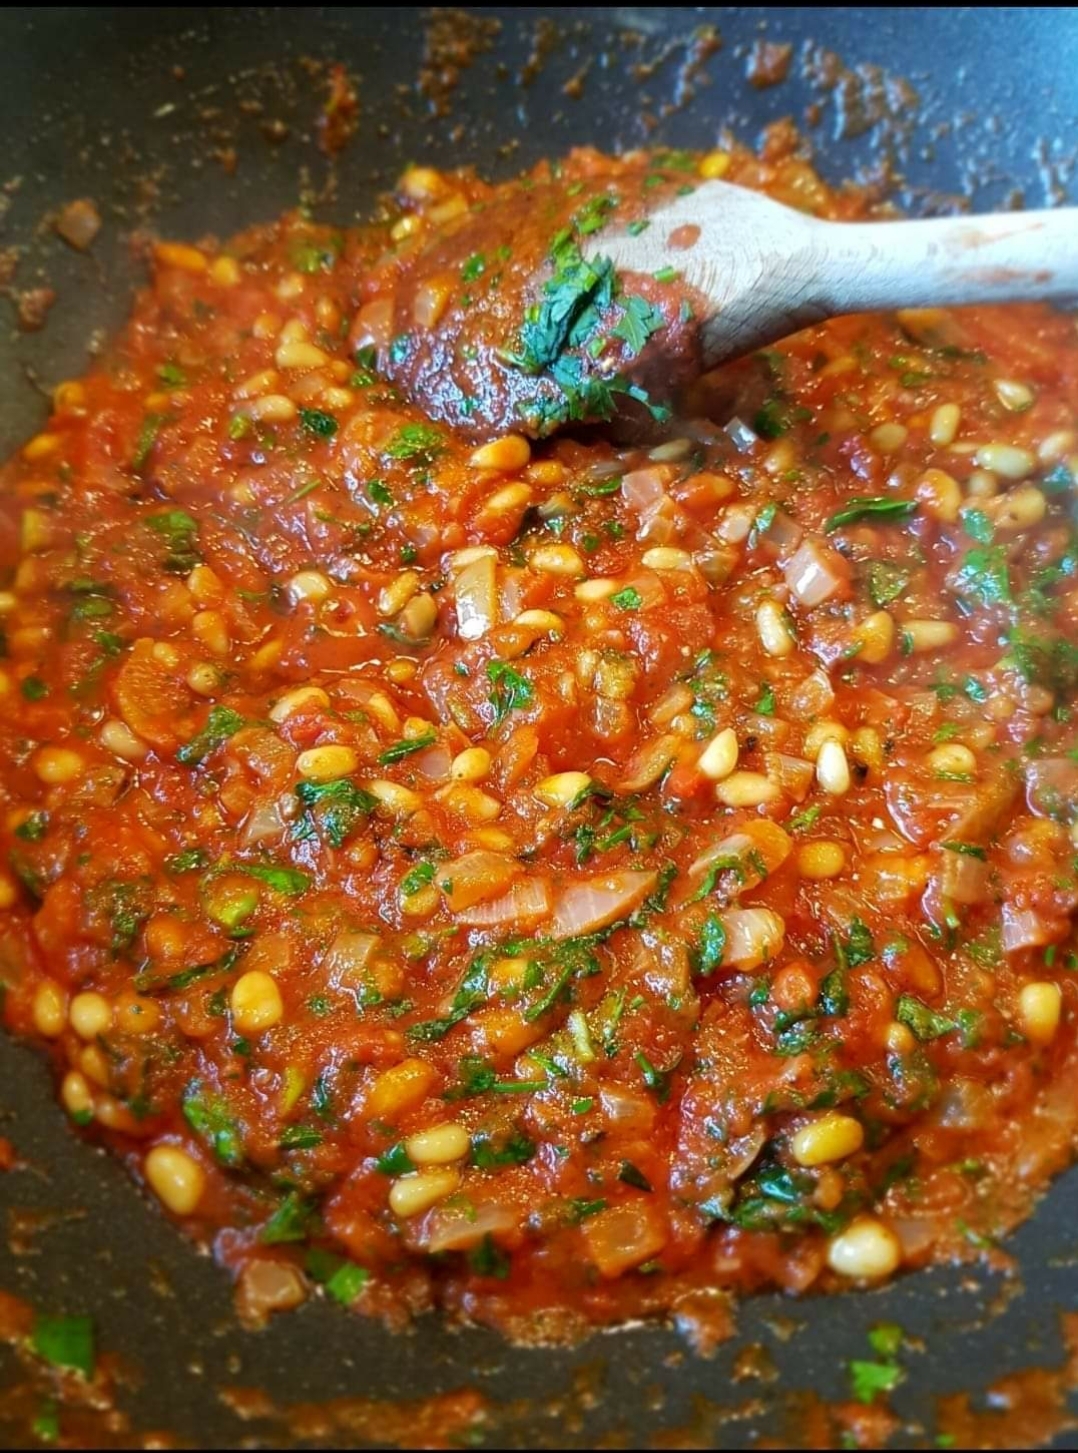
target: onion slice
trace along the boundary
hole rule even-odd
[[[608,926],[631,913],[641,904],[655,886],[659,875],[655,872],[624,871],[576,882],[565,888],[555,903],[552,933],[555,938],[567,938],[589,933]]]

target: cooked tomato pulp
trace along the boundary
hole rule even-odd
[[[660,154],[614,162],[582,152],[528,180],[557,204],[462,260],[448,246],[442,283],[416,289],[410,269],[441,228],[519,190],[413,168],[387,220],[346,234],[291,217],[220,246],[158,245],[151,284],[100,367],[58,388],[49,425],[6,467],[0,509],[3,719],[0,723],[4,1017],[13,1030],[51,1041],[68,1115],[106,1137],[162,1202],[236,1272],[248,1316],[296,1304],[318,1283],[342,1302],[394,1317],[436,1302],[515,1332],[554,1332],[685,1305],[704,1288],[837,1286],[980,1248],[1015,1221],[1071,1151],[1076,1122],[1075,912],[1078,341],[1073,317],[1038,307],[848,318],[815,328],[692,386],[659,434],[627,447],[595,432],[533,444],[514,431],[476,445],[405,401],[397,386],[441,392],[436,417],[467,425],[477,309],[498,320],[510,373],[564,300],[572,317],[545,336],[546,398],[571,421],[576,378],[563,352],[624,363],[655,333],[690,321],[662,290],[552,293],[525,300],[512,257],[555,249],[551,290],[588,219],[718,174],[828,216],[873,215],[855,191],[828,192],[803,161],[776,146],[768,153]]]

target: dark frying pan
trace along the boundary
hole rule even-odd
[[[0,11],[0,248],[26,247],[16,285],[54,287],[58,300],[43,332],[0,335],[0,447],[5,453],[33,431],[45,413],[38,388],[81,371],[93,332],[118,324],[137,276],[126,235],[143,224],[177,236],[230,232],[323,191],[331,169],[311,141],[322,88],[302,59],[341,60],[360,78],[360,132],[338,161],[336,190],[315,203],[318,216],[348,222],[411,157],[505,173],[584,140],[606,148],[644,143],[708,146],[725,123],[750,141],[764,123],[787,114],[810,126],[823,170],[833,177],[895,166],[901,200],[925,212],[964,192],[982,209],[1019,198],[1038,206],[1066,195],[1078,132],[1078,16],[1070,9],[561,8],[472,11],[502,28],[460,77],[443,116],[417,91],[426,23],[419,9],[63,8]],[[847,1360],[869,1356],[866,1331],[880,1321],[898,1322],[926,1348],[903,1356],[909,1376],[892,1401],[906,1425],[891,1446],[933,1447],[939,1395],[970,1391],[980,1407],[991,1384],[1019,1369],[1061,1363],[1057,1311],[1078,1308],[1078,1172],[1062,1178],[1011,1244],[1019,1270],[947,1269],[908,1277],[882,1292],[797,1303],[771,1296],[754,1299],[738,1313],[739,1336],[702,1362],[671,1332],[652,1327],[600,1338],[578,1349],[509,1349],[487,1331],[451,1331],[432,1318],[400,1338],[318,1301],[255,1334],[237,1328],[226,1278],[142,1200],[122,1171],[72,1134],[55,1104],[46,1068],[32,1052],[0,1040],[0,1127],[32,1169],[0,1175],[0,1285],[48,1312],[93,1313],[101,1346],[119,1354],[137,1375],[118,1397],[136,1430],[166,1430],[189,1447],[297,1440],[275,1421],[241,1422],[218,1395],[222,1385],[265,1389],[280,1406],[347,1398],[405,1399],[473,1386],[492,1401],[491,1421],[467,1440],[514,1446],[750,1446],[762,1437],[811,1439],[802,1392],[848,1397]],[[50,207],[90,194],[106,220],[92,253],[77,257],[38,227]],[[341,1403],[336,1416],[299,1434],[298,1446],[355,1446],[392,1435]],[[747,53],[762,37],[794,43],[790,79],[766,90],[745,83]],[[746,1344],[762,1343],[782,1374],[778,1382],[744,1381]],[[0,1357],[0,1444],[19,1435],[3,1418],[3,1388],[19,1374]],[[712,55],[691,37],[701,24],[718,27],[723,49]],[[533,53],[546,59],[529,86],[519,76]],[[980,1446],[1008,1446],[999,1432],[979,1432]],[[1056,1447],[1078,1447],[1073,1434],[1056,1432]],[[233,175],[221,164],[232,147],[239,163]]]

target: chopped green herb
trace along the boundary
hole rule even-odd
[[[204,1089],[200,1081],[194,1079],[184,1089],[182,1101],[183,1113],[189,1125],[209,1146],[220,1161],[228,1167],[237,1167],[243,1163],[244,1157],[242,1134],[238,1123],[231,1114],[223,1098]]]
[[[391,458],[410,461],[420,464],[429,464],[446,448],[445,436],[438,430],[427,424],[417,423],[403,425],[396,432],[387,445],[384,452]]]
[[[773,689],[768,682],[761,683],[759,695],[752,709],[758,714],[768,716],[773,716],[776,709],[776,702]]]
[[[987,850],[983,847],[977,845],[955,840],[949,840],[940,843],[941,848],[959,854],[979,859],[983,861],[987,861]]]
[[[54,1366],[77,1371],[86,1379],[93,1378],[95,1366],[95,1341],[92,1319],[88,1316],[51,1316],[36,1314],[31,1335],[31,1344],[35,1353]]]
[[[510,1256],[497,1244],[489,1233],[468,1253],[469,1264],[474,1274],[504,1280],[508,1278],[511,1268]]]
[[[21,693],[27,701],[39,701],[48,695],[48,686],[40,677],[30,676],[24,679],[21,684]]]
[[[332,438],[337,432],[339,427],[337,419],[330,414],[320,410],[300,408],[299,415],[302,427],[308,432],[317,437],[328,440]]]
[[[30,1426],[33,1434],[41,1442],[50,1444],[58,1441],[61,1431],[59,1408],[52,1398],[43,1401]]]
[[[625,611],[634,611],[639,609],[644,601],[638,591],[632,587],[626,587],[610,597],[612,604]]]
[[[470,283],[479,279],[486,270],[486,261],[482,253],[475,252],[469,256],[461,268],[461,278],[466,283]]]
[[[655,280],[661,283],[669,283],[677,280],[681,275],[680,270],[668,265],[656,270],[653,274]]]
[[[323,1141],[323,1136],[318,1130],[302,1125],[293,1125],[285,1128],[280,1137],[279,1144],[281,1148],[286,1150],[309,1149],[320,1145]]]
[[[754,518],[749,534],[747,543],[750,550],[757,548],[773,524],[778,512],[778,507],[776,503],[770,502],[758,511]]]
[[[306,1239],[309,1224],[316,1209],[315,1204],[295,1191],[289,1191],[262,1229],[259,1240],[268,1245],[298,1242]]]
[[[289,239],[288,248],[288,256],[291,264],[297,271],[310,275],[323,271],[332,271],[343,249],[343,238],[335,235],[323,240],[301,234]]]
[[[968,508],[961,511],[961,522],[966,533],[979,544],[987,546],[991,544],[994,534],[994,527],[989,517],[982,509]]]
[[[873,1351],[881,1358],[890,1360],[894,1358],[901,1348],[905,1335],[901,1326],[894,1323],[881,1323],[869,1330],[868,1339]]]
[[[672,1070],[666,1071],[660,1070],[655,1067],[642,1049],[634,1053],[634,1060],[640,1070],[646,1086],[655,1094],[660,1104],[665,1103],[670,1093],[670,1078]]]
[[[173,875],[179,875],[206,867],[209,861],[208,854],[201,848],[192,848],[185,850],[166,859],[164,865],[167,872]]]
[[[487,663],[486,673],[492,687],[489,700],[495,711],[494,726],[500,725],[511,711],[522,709],[530,705],[534,698],[534,689],[531,681],[505,662],[494,660]]]
[[[868,497],[855,497],[826,521],[824,528],[826,533],[831,533],[840,528],[865,520],[894,521],[908,518],[917,511],[918,503],[914,500],[902,500],[881,496]]]
[[[376,1160],[376,1168],[381,1174],[394,1177],[412,1172],[417,1168],[408,1154],[403,1141],[398,1141],[381,1154]]]
[[[910,995],[901,995],[897,1002],[895,1016],[898,1022],[908,1027],[919,1042],[929,1042],[953,1031],[957,1027],[954,1020],[933,1010],[919,999]]]
[[[895,1363],[879,1363],[860,1360],[852,1360],[849,1365],[851,1387],[855,1400],[868,1404],[873,1402],[877,1395],[889,1393],[894,1390],[903,1379],[902,1369]]]
[[[296,784],[296,795],[306,810],[306,818],[321,832],[333,848],[340,848],[361,823],[375,810],[377,803],[375,798],[345,777],[325,782],[317,782],[305,779]]]
[[[967,553],[955,577],[955,588],[962,597],[974,600],[985,606],[1009,604],[1013,601],[1006,551],[1000,545],[971,550]]]
[[[818,805],[814,805],[796,814],[786,825],[791,833],[798,833],[806,831],[813,826],[821,814],[822,808]]]
[[[380,765],[391,765],[407,758],[435,744],[438,735],[432,730],[417,737],[399,741],[382,751],[377,758]]]
[[[231,862],[226,865],[228,871],[254,878],[265,883],[273,890],[287,896],[296,896],[306,891],[310,884],[311,880],[308,874],[296,869],[276,866],[241,862]]]
[[[48,813],[42,810],[38,810],[30,813],[15,829],[15,835],[23,841],[38,842],[44,837],[48,827]]]
[[[177,388],[185,386],[187,382],[187,378],[183,369],[175,363],[167,362],[157,368],[156,375],[160,382],[168,388]]]
[[[366,1269],[320,1248],[312,1248],[306,1253],[305,1268],[314,1281],[322,1285],[327,1293],[343,1306],[350,1307],[362,1291],[370,1275]]]
[[[106,657],[114,657],[120,654],[125,644],[124,638],[110,631],[98,630],[93,637],[94,643],[103,651]]]
[[[629,1161],[622,1161],[618,1173],[618,1180],[644,1192],[651,1192],[653,1188],[647,1178],[639,1168]]]
[[[148,462],[162,427],[167,420],[166,416],[152,414],[146,416],[138,434],[131,462],[131,468],[137,472],[142,470]]]
[[[661,311],[639,296],[632,295],[622,299],[623,315],[612,330],[614,336],[622,340],[630,357],[638,355],[651,337],[664,326],[665,319]]]
[[[497,1141],[484,1133],[475,1136],[472,1142],[471,1163],[479,1169],[492,1170],[505,1166],[525,1164],[532,1159],[536,1152],[536,1144],[519,1129],[514,1129],[507,1137]]]
[[[794,424],[806,422],[813,416],[810,409],[803,407],[790,405],[784,398],[771,397],[766,399],[754,417],[752,423],[753,431],[762,439],[773,440],[787,433]]]
[[[911,575],[910,571],[889,562],[874,561],[870,564],[868,576],[869,595],[877,608],[882,608],[891,603],[904,593],[910,583]]]
[[[234,735],[246,725],[246,719],[228,707],[212,706],[205,725],[197,735],[177,750],[176,760],[186,766],[195,766],[200,764],[218,747]]]
[[[198,522],[183,509],[170,509],[146,517],[145,524],[164,540],[166,552],[162,567],[170,573],[187,575],[202,560],[198,542]]]
[[[568,1206],[568,1218],[571,1224],[576,1225],[606,1209],[608,1202],[604,1199],[588,1200],[582,1197],[578,1197],[569,1199]]]
[[[721,966],[727,936],[724,924],[716,913],[710,912],[707,917],[700,932],[699,943],[693,955],[694,972],[705,977],[711,974]]]

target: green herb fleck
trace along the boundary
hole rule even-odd
[[[918,507],[917,501],[902,500],[881,496],[868,497],[855,497],[826,521],[824,528],[826,533],[831,533],[840,528],[865,520],[894,521],[908,518],[915,513]]]
[[[205,725],[197,735],[177,750],[176,760],[187,767],[201,764],[215,749],[233,736],[247,724],[245,718],[235,711],[227,707],[213,706],[210,711]]]
[[[50,1316],[39,1314],[34,1319],[31,1341],[34,1352],[52,1365],[76,1371],[88,1380],[93,1377],[95,1365],[95,1341],[92,1321],[89,1316]]]
[[[317,437],[327,440],[332,438],[337,432],[339,427],[337,419],[331,414],[318,410],[300,408],[299,414],[302,427],[308,432]]]

